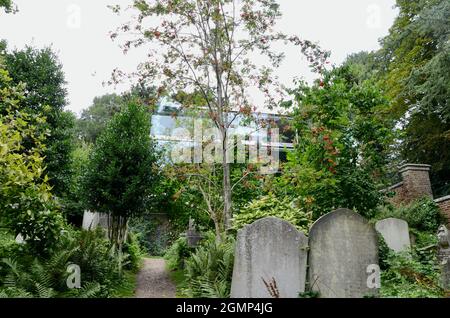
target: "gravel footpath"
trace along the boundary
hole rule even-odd
[[[175,298],[176,291],[176,287],[170,279],[166,270],[165,259],[153,259],[145,258],[143,266],[137,276],[137,284],[135,296],[137,298]]]

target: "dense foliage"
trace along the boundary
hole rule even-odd
[[[181,237],[176,240],[166,252],[165,254],[165,258],[167,262],[167,267],[171,270],[184,269],[185,265],[185,260],[190,256],[193,251],[193,249],[188,246],[187,241],[185,237]]]
[[[389,217],[402,219],[408,222],[409,226],[418,230],[432,233],[436,233],[439,226],[445,223],[445,221],[438,206],[431,198],[426,197],[415,201],[407,205],[402,205],[395,208],[391,205],[387,205],[380,210],[376,217],[378,219],[390,218]]]
[[[293,92],[295,100],[285,104],[294,106],[294,125],[298,132],[298,139],[294,151],[288,154],[288,162],[284,167],[276,189],[281,189],[280,194],[303,198],[307,204],[307,209],[312,210],[314,219],[336,208],[345,207],[352,209],[366,216],[370,216],[374,210],[382,201],[382,196],[379,190],[387,160],[389,143],[392,139],[389,124],[382,118],[388,109],[389,103],[376,86],[370,82],[360,82],[350,68],[344,67],[327,72],[323,80],[316,82],[312,87],[302,83]]]
[[[45,118],[27,113],[20,108],[24,100],[23,93],[23,86],[13,86],[11,78],[5,69],[0,68],[0,211],[0,225],[4,225],[15,235],[21,234],[27,242],[34,245],[40,252],[56,242],[60,234],[64,222],[57,203],[52,195],[45,170],[43,153],[45,136],[37,126],[45,122]],[[30,148],[25,148],[30,144],[34,145]]]
[[[428,198],[421,198],[407,205],[397,207],[393,207],[388,205],[380,209],[372,221],[378,220],[391,217],[402,219],[408,222],[412,246],[411,249],[400,253],[396,253],[388,248],[381,235],[379,235],[379,260],[381,271],[381,284],[380,297],[420,298],[437,297],[444,297],[444,292],[441,280],[440,267],[437,258],[437,240],[436,233],[437,229],[443,221],[439,209],[432,199]]]
[[[7,13],[14,12],[14,5],[12,1],[10,0],[0,0],[0,8],[2,9]]]
[[[312,217],[311,213],[305,212],[302,209],[295,201],[289,199],[289,197],[285,197],[281,199],[272,194],[268,194],[268,195],[252,201],[246,206],[234,215],[233,226],[235,229],[239,229],[248,224],[250,224],[259,219],[270,216],[277,217],[289,222],[305,233],[309,233],[309,229],[312,224]]]
[[[379,253],[381,273],[381,282],[380,297],[417,298],[426,298],[443,297],[444,293],[441,283],[440,268],[437,260],[435,247],[436,245],[436,238],[434,234],[423,232],[419,232],[414,229],[411,230],[417,234],[417,239],[411,250],[405,251],[400,253],[396,253],[388,248],[381,236],[379,236]]]
[[[184,294],[189,297],[204,298],[225,298],[229,297],[231,289],[231,280],[233,271],[234,257],[234,238],[228,237],[219,243],[213,233],[208,233],[207,238],[186,261],[186,268],[185,272],[186,278],[186,286],[184,290]]]
[[[38,128],[48,132],[44,154],[45,158],[44,162],[47,167],[47,172],[54,194],[60,197],[64,196],[70,181],[69,167],[71,159],[70,154],[73,148],[73,136],[74,114],[65,111],[67,90],[62,66],[57,57],[50,47],[42,49],[36,49],[29,46],[22,50],[15,50],[11,52],[2,52],[6,68],[9,72],[14,85],[25,84],[24,95],[20,108],[28,113],[46,117],[46,122],[39,124]]]
[[[403,160],[416,163],[426,163],[432,165],[431,175],[433,190],[436,195],[444,195],[450,193],[449,181],[450,171],[450,156],[448,151],[441,151],[450,148],[448,134],[450,127],[449,97],[450,93],[450,48],[449,44],[450,24],[450,3],[446,0],[397,0],[396,3],[399,13],[387,36],[381,40],[382,49],[370,53],[364,52],[351,56],[346,63],[360,68],[359,79],[374,79],[386,93],[392,104],[388,116],[397,122],[397,126],[401,133],[396,145],[397,151],[397,162]]]

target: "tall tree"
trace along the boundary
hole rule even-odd
[[[283,60],[284,54],[273,49],[273,45],[275,41],[288,42],[300,46],[314,70],[321,71],[328,53],[322,51],[311,42],[301,40],[296,36],[289,36],[273,30],[281,14],[276,0],[213,0],[209,1],[189,0],[154,0],[150,1],[136,0],[133,6],[138,12],[137,19],[121,27],[118,32],[111,35],[115,39],[119,33],[130,31],[133,38],[123,44],[124,52],[133,47],[149,44],[149,60],[142,63],[138,71],[141,80],[160,83],[158,92],[170,94],[179,91],[191,93],[196,91],[202,93],[203,103],[202,108],[206,109],[206,113],[220,133],[222,180],[223,215],[226,228],[230,228],[232,215],[232,191],[230,162],[227,162],[229,149],[228,142],[230,127],[239,114],[248,114],[264,106],[271,108],[276,107],[283,96],[283,90],[273,73]],[[256,88],[264,95],[265,105],[256,105],[250,97]],[[266,60],[258,65],[253,58],[258,55]],[[114,73],[113,79],[117,79],[122,72],[118,71]],[[184,104],[183,107],[194,107],[195,105]],[[120,7],[112,7],[116,11],[120,11]],[[230,116],[231,111],[236,112]]]
[[[24,84],[15,86],[7,71],[3,68],[2,61],[0,56],[0,224],[5,225],[14,235],[21,234],[27,242],[33,246],[36,252],[41,252],[55,243],[60,235],[63,228],[64,222],[56,202],[50,191],[51,187],[48,183],[48,178],[45,174],[43,155],[45,136],[37,126],[45,122],[45,118],[35,114],[26,112],[21,106],[24,101]],[[24,151],[25,146],[32,145]]]
[[[62,67],[56,55],[51,48],[38,49],[27,47],[23,50],[15,50],[11,53],[3,52],[6,66],[15,85],[22,83],[26,84],[25,93],[25,98],[20,106],[26,111],[46,117],[46,123],[40,127],[43,131],[48,130],[48,135],[46,139],[45,163],[54,194],[62,197],[68,186],[69,180],[70,154],[73,149],[73,129],[75,117],[72,113],[65,111],[67,91],[65,87],[66,84]]]
[[[445,0],[416,0],[412,1],[398,0],[396,5],[399,10],[399,14],[386,37],[381,40],[382,49],[371,53],[363,52],[350,56],[344,64],[359,70],[358,79],[363,80],[371,79],[378,81],[392,104],[388,117],[395,119],[399,137],[394,145],[395,153],[392,170],[396,169],[397,164],[404,161],[431,164],[431,181],[435,195],[442,195],[450,193],[450,158],[447,152],[442,150],[449,148],[450,138],[450,98],[450,47],[449,43],[450,35],[450,3]]]
[[[381,80],[389,96],[393,102],[392,113],[398,121],[403,131],[402,143],[400,147],[401,156],[404,160],[422,163],[427,163],[432,165],[431,175],[433,188],[436,194],[445,194],[450,193],[450,158],[444,149],[448,149],[450,141],[450,10],[450,3],[446,0],[418,0],[412,1],[398,0],[399,15],[393,25],[388,36],[382,40],[382,49],[377,53],[380,57],[381,67]]]
[[[147,107],[131,101],[120,113],[116,114],[99,137],[90,156],[87,170],[84,181],[85,195],[89,208],[97,212],[109,214],[109,238],[120,249],[126,234],[129,218],[143,213],[147,207],[153,190],[159,177],[157,166],[158,158],[158,153],[150,136],[150,115]]]

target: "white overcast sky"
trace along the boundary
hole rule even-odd
[[[111,41],[107,33],[125,21],[109,10],[106,5],[115,4],[128,5],[132,0],[14,0],[20,11],[15,15],[0,13],[0,39],[7,39],[10,48],[23,48],[27,43],[37,47],[52,45],[62,62],[67,82],[69,104],[67,108],[78,114],[92,103],[93,97],[112,92],[120,92],[126,89],[127,85],[121,87],[103,86],[103,82],[108,80],[113,69],[117,67],[126,71],[133,71],[144,57],[144,53],[136,51],[123,55],[117,44]],[[331,62],[337,64],[341,63],[347,55],[364,50],[374,50],[379,47],[378,39],[386,35],[397,13],[394,8],[395,0],[279,0],[283,16],[278,26],[286,33],[293,34],[320,44],[323,48],[332,51]],[[306,66],[306,62],[300,60],[296,51],[287,49],[287,57],[278,74],[285,85],[290,86],[294,77],[303,76],[307,79],[311,79]]]

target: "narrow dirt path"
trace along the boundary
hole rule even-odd
[[[155,259],[145,258],[143,266],[137,276],[137,283],[135,295],[136,298],[175,298],[176,291],[176,287],[170,279],[165,267],[166,267],[165,260],[163,259]]]

